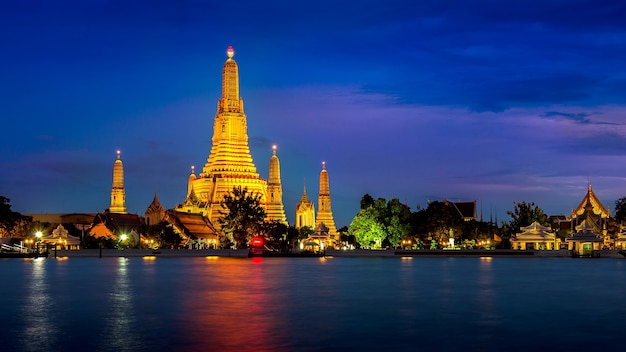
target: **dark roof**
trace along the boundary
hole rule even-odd
[[[468,218],[476,219],[477,215],[476,210],[476,201],[462,202],[452,202],[444,199],[444,203],[448,205],[452,205],[454,207],[461,217],[465,219]]]
[[[205,217],[201,214],[196,213],[180,212],[169,210],[166,214],[165,220],[169,222],[185,235],[192,238],[214,238],[216,235],[208,218]]]
[[[105,213],[98,213],[94,219],[93,225],[97,225],[99,223],[104,223],[108,228],[114,232],[119,231],[126,231],[137,230],[139,226],[143,224],[143,219],[139,216],[135,214],[125,214],[105,212]]]

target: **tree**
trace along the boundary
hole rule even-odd
[[[430,203],[426,209],[419,211],[423,213],[420,219],[424,222],[421,226],[422,230],[427,232],[431,238],[435,240],[439,243],[448,242],[451,233],[454,234],[461,234],[463,220],[455,209],[444,202],[435,201]]]
[[[361,199],[360,204],[360,209],[365,209],[371,206],[373,206],[375,201],[374,200],[372,196],[366,193]]]
[[[251,238],[260,233],[263,229],[265,216],[265,210],[261,205],[261,195],[248,192],[247,188],[243,188],[240,186],[235,186],[231,193],[225,195],[222,205],[223,210],[219,212],[221,216],[218,220],[223,234],[229,240],[234,243],[237,248],[246,248]]]
[[[620,224],[626,221],[626,197],[622,197],[615,201],[615,220]]]
[[[24,233],[32,221],[32,217],[23,215],[18,212],[11,211],[10,199],[0,195],[0,237],[20,237],[26,235]]]
[[[288,230],[288,226],[285,224],[276,220],[272,220],[264,222],[261,231],[265,239],[268,246],[276,248],[283,250],[287,249],[288,239],[287,240]]]
[[[511,220],[505,228],[505,229],[509,231],[509,235],[518,231],[523,227],[528,226],[535,221],[546,226],[548,225],[548,217],[542,209],[537,206],[534,202],[529,203],[523,202],[520,203],[514,202],[514,210],[505,212],[511,217]]]
[[[378,213],[374,207],[368,207],[368,208],[360,210],[355,217],[349,227],[349,233],[355,236],[356,241],[363,247],[381,248],[382,243],[386,236],[383,225],[378,221]]]
[[[411,223],[411,213],[409,207],[401,203],[398,198],[394,198],[387,201],[386,213],[382,222],[385,226],[387,235],[387,240],[392,246],[396,247],[400,245],[402,239],[410,234],[412,230]]]

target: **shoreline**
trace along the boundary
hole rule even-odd
[[[396,250],[392,249],[382,250],[373,250],[357,249],[355,250],[329,250],[325,251],[325,257],[382,257],[391,258],[414,257],[507,257],[544,258],[548,257],[561,258],[572,258],[568,250],[544,251],[496,250]],[[94,249],[81,249],[79,250],[50,250],[48,258],[68,258],[93,257],[97,258],[124,257],[155,257],[173,258],[196,257],[223,257],[248,258],[248,249],[206,249],[200,250],[178,249],[160,249],[156,250],[146,249]],[[598,251],[600,258],[626,258],[616,250]]]

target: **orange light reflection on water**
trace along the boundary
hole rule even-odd
[[[219,258],[215,260],[204,260],[205,265],[190,266],[188,289],[181,296],[180,311],[192,313],[184,318],[187,325],[187,347],[193,350],[211,346],[212,350],[258,351],[273,350],[285,342],[281,331],[286,331],[287,327],[283,326],[272,310],[282,303],[277,294],[276,279],[271,277],[272,262],[259,257],[250,259],[232,258]],[[216,269],[219,262],[219,270]]]

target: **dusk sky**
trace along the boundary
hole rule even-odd
[[[245,104],[252,156],[260,174],[267,179],[272,144],[277,144],[287,218],[292,225],[305,180],[309,197],[316,204],[322,160],[327,164],[334,218],[338,228],[351,223],[364,193],[386,198],[397,197],[414,211],[431,200],[476,201],[487,221],[492,213],[503,221],[515,201],[535,202],[549,214],[570,214],[584,196],[589,179],[602,203],[613,210],[615,200],[626,195],[626,1],[396,1],[117,1],[6,1],[0,4],[0,113],[3,133],[0,143],[0,194],[11,199],[13,210],[25,213],[97,212],[108,208],[116,150],[121,150],[125,173],[127,211],[143,215],[156,191],[166,209],[184,201],[191,164],[201,169],[210,153],[214,115],[221,92],[221,75],[228,45],[233,45],[240,76],[240,92]]]

